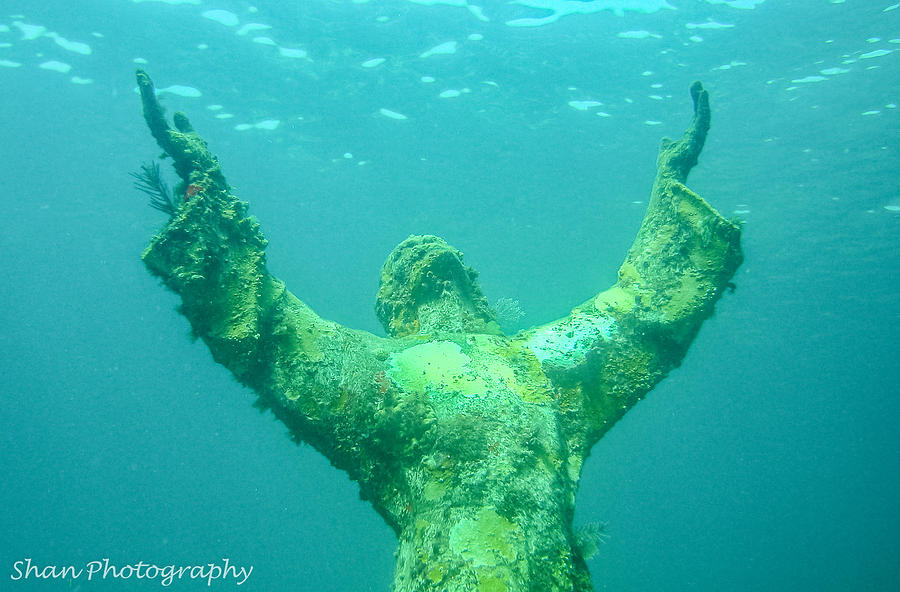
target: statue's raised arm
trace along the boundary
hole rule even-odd
[[[613,287],[578,307],[564,319],[511,336],[503,336],[472,269],[462,263],[462,254],[437,236],[411,236],[399,244],[383,266],[375,309],[388,335],[384,339],[321,319],[266,270],[265,239],[244,203],[232,194],[216,159],[182,113],[175,113],[173,129],[167,122],[147,74],[137,72],[146,123],[182,179],[173,196],[161,181],[157,166],[145,166],[137,184],[170,219],[143,254],[144,263],[183,301],[180,310],[220,364],[258,393],[261,405],[271,408],[296,437],[313,445],[360,484],[360,491],[394,530],[400,540],[392,592],[589,592],[592,584],[584,561],[585,549],[571,529],[580,470],[592,444],[681,360],[704,319],[708,317],[741,260],[738,228],[683,185],[701,150],[709,124],[708,96],[697,83],[693,88],[695,119],[679,142],[663,142],[649,210]]]
[[[255,219],[247,215],[247,205],[232,193],[217,161],[183,113],[174,113],[174,129],[168,125],[148,74],[140,70],[136,73],[146,121],[156,141],[172,161],[181,181],[171,197],[145,166],[141,186],[152,191],[171,217],[142,255],[145,265],[181,298],[180,312],[189,320],[194,334],[207,344],[216,361],[229,369],[239,381],[257,391],[259,406],[271,408],[297,438],[311,444],[360,483],[363,495],[375,498],[388,497],[379,488],[391,488],[393,477],[387,469],[394,455],[415,447],[431,422],[423,405],[412,399],[393,399],[385,377],[388,356],[395,344],[366,332],[353,330],[320,318],[266,270],[265,248],[267,243]],[[393,445],[397,439],[404,441],[404,447]],[[378,508],[391,523],[388,511]]]
[[[575,431],[586,430],[585,451],[630,408],[674,368],[678,366],[704,320],[712,314],[714,303],[721,297],[742,260],[739,225],[724,218],[703,199],[684,185],[702,150],[710,125],[709,95],[698,81],[690,87],[695,116],[679,141],[663,139],[657,161],[657,171],[648,208],[636,238],[618,272],[617,284],[575,308],[569,316],[523,334],[525,346],[539,357],[545,370],[576,400],[569,403],[584,410],[578,421],[583,422]]]

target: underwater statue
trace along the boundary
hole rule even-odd
[[[142,255],[147,268],[182,299],[180,310],[220,364],[257,393],[260,405],[271,409],[297,439],[310,444],[359,484],[361,498],[369,501],[399,537],[393,592],[586,592],[593,588],[572,524],[580,472],[593,444],[678,364],[742,261],[739,226],[723,217],[684,184],[704,145],[710,118],[708,95],[698,82],[691,87],[694,119],[679,141],[663,140],[648,210],[614,285],[574,308],[567,317],[509,336],[502,333],[471,268],[463,263],[461,253],[436,236],[411,236],[394,249],[383,266],[375,310],[389,336],[381,337],[322,319],[266,270],[265,240],[258,224],[229,187],[218,162],[183,113],[174,113],[174,128],[167,123],[148,74],[136,72],[146,123],[182,179],[175,200],[153,180],[153,170],[145,166],[144,190],[157,188],[156,205],[171,217]]]

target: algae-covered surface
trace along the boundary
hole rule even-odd
[[[3,181],[0,383],[0,462],[6,478],[0,496],[4,589],[159,590],[164,576],[133,566],[253,566],[240,590],[390,591],[399,559],[420,588],[450,589],[465,564],[464,590],[510,591],[549,547],[581,552],[596,590],[888,590],[897,582],[898,413],[898,190],[896,179],[898,17],[893,3],[562,1],[207,2],[170,0],[66,3],[9,2],[0,16],[0,81]],[[375,302],[384,260],[409,236],[442,236],[452,247],[424,268],[421,318],[397,317],[398,340],[387,346]],[[709,91],[713,118],[705,147],[686,184],[666,186],[677,207],[642,237],[661,137],[678,138],[690,121],[689,85],[696,79]],[[705,274],[730,262],[708,257],[727,233],[678,234],[683,227],[709,228],[710,207],[741,227],[744,260],[698,333],[642,333],[653,348],[625,351],[622,340],[656,324],[685,327],[707,294]],[[152,74],[167,123],[185,134],[193,129],[219,160],[194,171],[173,167],[142,122],[134,68]],[[269,361],[282,392],[309,424],[344,417],[335,446],[318,431],[296,446],[300,426],[272,420],[278,410],[248,387],[261,358]],[[150,240],[172,224],[165,253],[187,256],[172,282],[202,289],[186,301],[165,289],[140,260]],[[515,510],[565,499],[547,475],[580,482],[571,507],[571,541]],[[597,417],[620,418],[591,432],[603,435],[582,467],[564,435],[584,408]],[[630,398],[674,340],[692,341],[678,368],[638,401]],[[156,162],[176,215],[152,209],[130,174]],[[237,577],[208,580],[188,573],[167,587],[190,591],[235,586]],[[482,293],[441,300],[442,281],[464,285],[475,268]],[[235,241],[224,257],[219,232],[256,236],[266,241]],[[106,560],[117,570],[88,582],[88,564]],[[202,220],[232,221],[211,234],[191,235]],[[397,466],[405,466],[406,491],[392,493]],[[490,320],[501,309],[524,317],[504,324]],[[237,198],[221,210],[204,206],[227,194]],[[426,326],[447,333],[433,339],[418,334]],[[334,385],[308,396],[315,381]],[[478,326],[478,336],[449,335]],[[446,316],[461,302],[466,314]]]

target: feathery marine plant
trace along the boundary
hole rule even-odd
[[[606,522],[592,521],[582,525],[575,530],[575,545],[584,559],[590,559],[599,553],[599,544],[605,544],[610,535],[606,533]]]
[[[166,213],[171,217],[175,216],[176,208],[176,203],[168,186],[161,176],[159,164],[155,162],[141,164],[141,172],[133,172],[129,174],[136,179],[134,183],[135,188],[150,196],[150,200],[149,205],[155,209]]]
[[[504,333],[509,334],[515,333],[519,328],[519,323],[525,314],[518,300],[507,297],[501,297],[496,300],[491,308],[497,322],[500,326]]]

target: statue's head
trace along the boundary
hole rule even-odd
[[[501,334],[498,325],[477,281],[478,272],[462,263],[462,254],[438,236],[411,236],[399,244],[388,257],[382,269],[379,289],[376,300],[376,313],[389,336],[399,337],[414,334],[461,333],[478,333]]]

